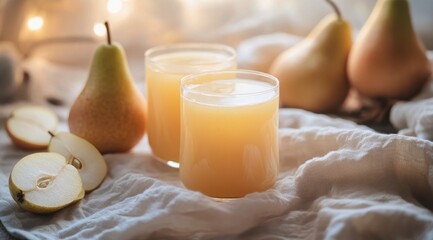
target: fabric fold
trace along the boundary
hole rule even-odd
[[[264,192],[250,194],[242,198],[225,201],[219,201],[184,188],[179,179],[178,172],[159,163],[151,155],[146,138],[130,153],[104,155],[109,167],[109,174],[100,187],[88,194],[78,203],[51,215],[37,215],[26,212],[18,207],[10,197],[7,182],[10,171],[19,158],[29,153],[12,148],[3,128],[0,133],[0,219],[8,231],[15,236],[30,239],[245,239],[280,238],[303,239],[329,239],[406,238],[429,239],[433,238],[433,216],[431,209],[433,186],[432,164],[433,158],[433,142],[413,137],[380,134],[364,126],[360,126],[345,120],[293,109],[282,109],[280,113],[280,170],[278,180],[274,187]]]

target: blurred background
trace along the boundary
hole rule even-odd
[[[262,35],[280,33],[303,37],[326,15],[333,12],[331,8],[324,0],[149,0],[59,0],[54,1],[44,0],[0,0],[0,53],[6,51],[13,52],[16,76],[12,85],[2,79],[3,90],[15,94],[11,97],[0,91],[0,101],[23,100],[30,100],[37,103],[50,101],[59,104],[70,104],[80,90],[87,77],[87,72],[95,47],[105,41],[105,30],[102,24],[105,20],[109,20],[113,39],[123,45],[126,51],[132,73],[138,84],[143,85],[144,77],[143,63],[145,50],[156,45],[178,42],[215,42],[224,43],[237,48],[249,39]],[[428,49],[433,49],[433,0],[410,0],[413,23],[418,34]],[[376,0],[335,0],[345,18],[352,23],[355,36],[371,12]],[[19,91],[15,89],[25,81],[27,86]]]

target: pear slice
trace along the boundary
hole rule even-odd
[[[10,193],[19,206],[28,211],[36,213],[50,213],[61,209],[83,197],[82,182],[79,174],[76,168],[68,164],[66,160],[62,155],[55,153],[48,153],[35,153],[27,156],[18,161],[12,170],[9,180]]]
[[[73,134],[66,132],[59,132],[61,133],[54,134],[48,147],[48,151],[58,153],[64,156],[70,164],[77,168],[82,179],[83,183],[83,187],[86,192],[92,191],[100,185],[104,179],[107,173],[107,165],[103,157],[96,147],[86,140]]]
[[[47,131],[55,132],[59,121],[57,115],[50,109],[46,107],[29,105],[30,106],[23,106],[16,109],[10,115],[5,124],[5,129],[10,138],[15,145],[20,148],[30,150],[43,149],[47,147],[50,141],[51,137]]]
[[[82,188],[79,195],[77,197],[71,204],[78,202],[83,199],[85,195],[85,191],[84,188]]]

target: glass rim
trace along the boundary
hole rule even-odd
[[[188,93],[199,94],[205,96],[215,97],[236,96],[242,97],[243,96],[248,96],[264,94],[275,91],[278,97],[280,91],[276,91],[279,87],[279,80],[274,76],[270,74],[258,71],[245,69],[238,69],[236,70],[211,71],[190,74],[181,78],[180,84],[181,92],[181,96],[184,97],[184,91],[187,91]],[[245,74],[263,77],[271,81],[272,82],[255,79],[246,78],[254,81],[267,82],[272,85],[268,89],[260,91],[248,93],[226,94],[228,93],[206,93],[198,90],[188,89],[186,85],[188,81],[202,76],[209,75],[216,75],[216,74],[220,75],[229,74]],[[227,79],[217,79],[220,80],[229,80],[233,78]]]
[[[236,60],[237,56],[235,49],[227,45],[218,43],[210,43],[192,42],[187,43],[178,43],[168,44],[157,46],[150,48],[145,51],[145,63],[159,64],[157,60],[156,62],[151,55],[155,54],[159,52],[163,53],[164,51],[171,50],[179,51],[186,50],[209,50],[213,51],[218,50],[228,53],[226,58],[208,63],[198,64],[194,64],[197,66],[204,66],[217,64],[226,62]],[[179,65],[177,64],[169,64],[172,65]]]

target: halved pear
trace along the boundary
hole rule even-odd
[[[16,109],[10,115],[5,124],[5,129],[11,140],[18,147],[30,150],[43,149],[47,147],[50,141],[51,137],[48,131],[55,132],[59,122],[57,115],[49,108],[41,106],[28,105],[30,106],[23,106]]]
[[[58,153],[62,155],[66,158],[68,163],[74,166],[78,169],[80,175],[83,183],[83,187],[85,191],[92,191],[100,185],[104,179],[107,173],[107,165],[103,157],[96,147],[86,140],[73,134],[66,132],[60,132],[53,135],[48,148],[49,151]]]
[[[79,195],[77,197],[72,203],[72,204],[78,202],[83,199],[85,195],[85,191],[84,188],[82,188]]]
[[[13,198],[18,204],[22,208],[31,212],[38,213],[49,213],[59,210],[80,199],[84,196],[82,189],[82,182],[77,169],[71,165],[67,164],[66,158],[57,153],[33,153],[19,160],[12,170],[9,180],[9,186],[10,192]]]

